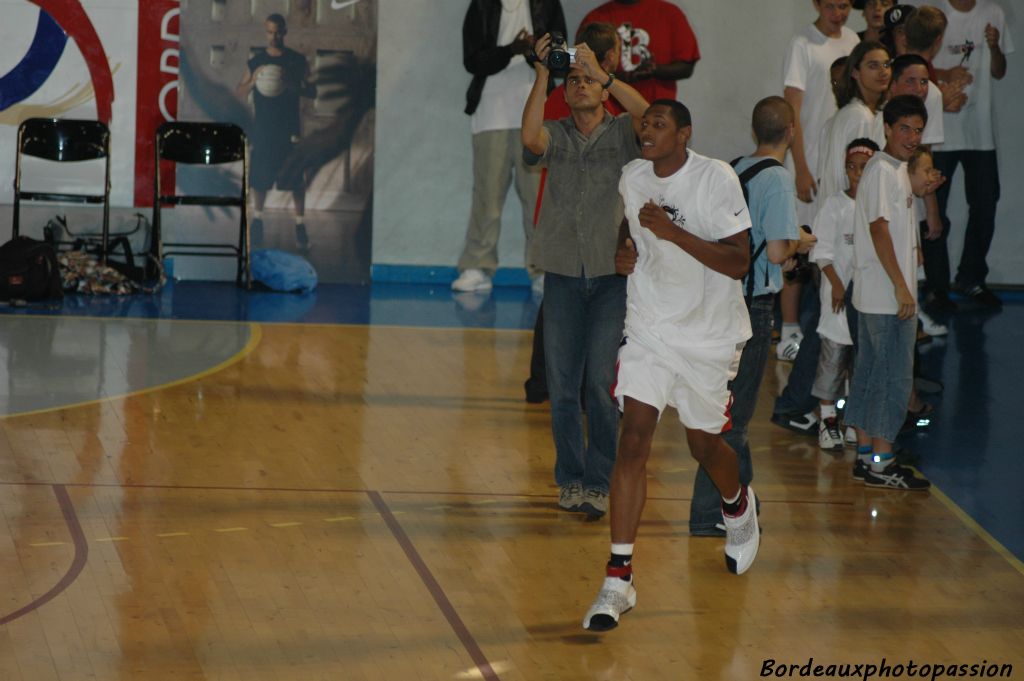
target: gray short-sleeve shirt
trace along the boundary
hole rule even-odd
[[[526,163],[548,167],[540,215],[532,242],[531,253],[533,264],[540,269],[560,275],[596,277],[615,273],[614,259],[619,226],[623,218],[623,204],[617,189],[623,165],[639,156],[639,148],[630,114],[613,117],[606,112],[603,122],[587,137],[580,133],[571,117],[543,123],[551,141],[542,157],[523,149]]]

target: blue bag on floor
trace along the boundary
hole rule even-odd
[[[275,249],[262,249],[251,252],[251,272],[253,280],[262,284],[272,291],[305,293],[315,289],[318,282],[316,271],[308,261],[299,255]]]

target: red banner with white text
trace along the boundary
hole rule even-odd
[[[180,10],[178,0],[144,0],[139,3],[135,144],[134,206],[151,206],[153,197],[154,152],[153,148],[155,131],[162,122],[177,119],[180,52]],[[172,165],[162,169],[164,186],[174,187],[174,170]]]

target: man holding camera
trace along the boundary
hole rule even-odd
[[[623,208],[617,189],[623,165],[640,155],[634,126],[649,105],[636,90],[602,69],[592,47],[579,43],[571,55],[564,46],[552,56],[551,35],[544,35],[535,43],[535,81],[523,112],[521,134],[526,163],[548,167],[548,180],[531,251],[534,264],[545,273],[544,345],[556,456],[555,479],[560,488],[559,507],[599,517],[607,512],[609,480],[614,461],[618,426],[618,409],[610,394],[625,315],[625,279],[615,273],[615,252]],[[565,98],[572,115],[557,121],[545,121],[543,115],[553,65],[556,69],[562,61],[572,61],[566,80]],[[584,445],[580,396],[585,372],[588,437]],[[613,118],[602,105],[612,95],[629,112]]]

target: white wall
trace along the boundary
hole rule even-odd
[[[470,118],[462,113],[469,76],[461,64],[461,25],[469,0],[379,0],[378,86],[373,264],[454,265],[461,251],[469,209],[471,187]],[[750,150],[749,119],[751,108],[761,97],[781,93],[781,66],[792,35],[815,17],[811,0],[674,0],[686,13],[699,39],[702,57],[692,78],[680,84],[680,97],[691,110],[694,120],[693,149],[726,160]],[[1008,77],[996,84],[1002,196],[999,206],[996,236],[989,257],[991,283],[1024,284],[1024,233],[1016,217],[1024,214],[1024,165],[1015,162],[1024,153],[1024,129],[1018,123],[1024,98],[1024,36],[1020,3],[1001,0],[1019,51],[1009,57]],[[506,205],[499,254],[501,266],[522,267],[523,240],[519,208],[513,192]],[[965,212],[958,176],[954,184],[949,212],[955,228],[950,241],[954,266],[959,256]],[[600,0],[562,0],[570,33],[574,32],[585,13],[598,4]],[[864,25],[857,11],[848,24],[857,31]]]

